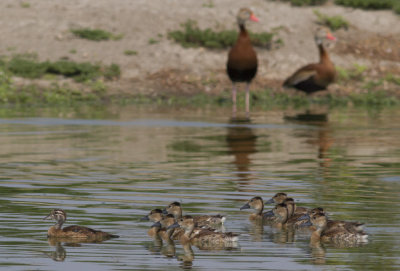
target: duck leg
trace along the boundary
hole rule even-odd
[[[249,117],[250,109],[250,94],[249,90],[250,92],[249,86],[250,88],[250,83],[247,83],[246,86],[246,94],[245,98],[246,102],[246,116]]]
[[[234,118],[236,115],[237,110],[236,99],[236,94],[237,92],[235,83],[232,83],[232,104],[233,102],[232,109],[232,114]]]

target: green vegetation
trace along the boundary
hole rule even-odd
[[[212,0],[208,0],[208,1],[202,4],[202,7],[211,8],[215,7],[215,5],[213,1]]]
[[[34,79],[35,78],[40,78],[46,74],[61,75],[72,78],[78,82],[90,81],[103,76],[109,80],[120,77],[120,69],[118,65],[114,64],[107,66],[102,66],[98,64],[93,64],[86,62],[78,63],[66,60],[61,60],[53,62],[48,61],[42,62],[38,61],[35,56],[29,55],[16,55],[8,61],[4,60],[0,61],[0,66],[4,68],[5,71],[17,76]]]
[[[313,10],[314,14],[318,17],[318,23],[324,25],[328,27],[333,31],[335,31],[341,29],[341,28],[348,29],[349,25],[349,23],[341,16],[329,16],[321,13],[317,10]]]
[[[180,44],[184,47],[200,47],[200,46],[213,49],[217,49],[228,48],[232,46],[235,42],[237,38],[238,32],[234,30],[225,30],[216,32],[209,28],[202,30],[198,27],[196,22],[192,20],[189,20],[181,25],[185,30],[180,30],[172,31],[168,33],[168,37],[173,39],[176,42]],[[275,34],[266,32],[258,33],[250,33],[250,37],[254,46],[270,48],[274,44],[280,44],[283,42],[279,39],[275,41],[273,38]]]
[[[156,44],[160,41],[153,38],[150,38],[148,41],[148,43],[152,45],[152,44]]]
[[[137,51],[133,50],[125,50],[124,53],[126,55],[130,55],[128,56],[133,55],[137,55],[138,54]]]
[[[74,54],[78,53],[77,52],[77,50],[75,49],[71,49],[69,52],[69,53]]]
[[[375,10],[384,9],[392,9],[399,14],[400,14],[400,1],[398,0],[335,0],[335,4],[340,5],[356,8],[367,9]]]
[[[82,28],[80,29],[71,29],[70,31],[76,36],[80,38],[86,39],[94,41],[111,40],[117,40],[122,39],[123,35],[121,34],[116,35],[107,31],[99,29]]]
[[[327,0],[282,0],[288,2],[289,2],[294,6],[308,6],[321,5],[327,2]]]
[[[304,108],[314,104],[318,104],[327,105],[331,107],[345,107],[349,106],[366,107],[393,106],[400,106],[400,98],[394,96],[389,94],[385,91],[381,90],[368,91],[364,93],[355,93],[345,96],[330,95],[320,96],[310,96],[294,94],[289,92],[275,92],[267,89],[262,91],[255,91],[251,92],[251,102],[252,106],[263,109],[295,107],[293,108]],[[220,95],[209,95],[204,93],[191,96],[175,95],[150,97],[142,95],[138,95],[133,97],[127,97],[123,99],[117,97],[113,100],[115,103],[128,104],[146,104],[159,105],[196,107],[213,106],[226,106],[231,107],[231,100],[230,93],[228,91]],[[244,95],[238,95],[238,105],[244,105]]]
[[[48,104],[57,105],[61,104],[65,105],[80,102],[98,102],[104,99],[104,89],[98,88],[88,92],[73,89],[66,85],[61,86],[55,83],[51,84],[51,86],[46,88],[34,86],[32,85],[20,87],[15,87],[11,79],[11,74],[1,67],[0,68],[0,103],[19,104]]]
[[[28,2],[21,2],[20,5],[22,8],[30,8],[30,3]]]
[[[367,67],[363,65],[356,64],[355,63],[351,69],[345,69],[340,67],[336,67],[336,69],[338,73],[338,77],[339,81],[343,81],[354,80],[363,81],[364,79],[364,73],[367,69]]]
[[[400,86],[400,76],[395,76],[392,74],[387,74],[385,78],[384,79],[389,82],[393,83]]]

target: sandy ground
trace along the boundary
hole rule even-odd
[[[260,23],[249,23],[248,28],[254,32],[278,29],[278,36],[285,42],[282,47],[270,50],[257,49],[259,60],[259,70],[253,88],[270,86],[276,87],[299,66],[318,60],[318,55],[311,32],[316,25],[316,18],[312,11],[317,7],[298,8],[278,1],[256,0],[239,1],[235,0],[60,0],[28,0],[24,1],[2,0],[0,4],[0,55],[10,55],[18,53],[36,53],[40,60],[56,60],[62,58],[68,58],[75,61],[101,62],[105,64],[117,63],[122,69],[121,79],[109,83],[111,92],[125,94],[145,93],[155,94],[167,91],[190,93],[198,91],[217,92],[230,89],[230,84],[225,72],[227,50],[207,50],[203,48],[185,49],[167,38],[167,31],[179,29],[181,24],[189,19],[196,20],[201,28],[210,27],[217,29],[232,29],[237,27],[235,17],[238,9],[244,6],[250,7],[260,19]],[[338,40],[334,48],[330,48],[331,58],[338,67],[350,68],[356,63],[369,66],[372,74],[384,74],[388,72],[400,75],[400,17],[390,11],[365,11],[337,6],[329,3],[317,8],[320,12],[330,15],[341,15],[352,24],[349,29],[335,32]],[[99,28],[124,36],[121,40],[96,42],[77,38],[70,33],[70,29],[79,27]],[[127,50],[135,50],[137,55],[128,56],[123,53]],[[158,40],[155,44],[149,44],[150,39]],[[30,3],[28,7],[22,3]]]

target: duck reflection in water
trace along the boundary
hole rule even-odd
[[[83,242],[84,243],[100,243],[104,241],[100,240],[90,240],[76,239],[57,237],[48,237],[48,244],[51,246],[56,248],[54,251],[50,252],[44,252],[44,254],[51,258],[55,261],[64,261],[67,256],[66,249],[63,247],[81,247]]]
[[[286,116],[284,120],[301,124],[305,124],[314,126],[318,128],[317,132],[312,129],[306,131],[303,133],[295,135],[301,137],[305,137],[307,138],[306,142],[311,145],[318,147],[318,154],[319,164],[321,169],[329,168],[330,164],[330,158],[326,155],[334,140],[331,135],[332,132],[329,125],[328,116],[326,112],[320,113],[313,113],[308,110],[304,113],[298,114],[293,117]]]
[[[256,146],[257,136],[255,135],[253,130],[250,126],[251,122],[250,118],[240,117],[230,118],[229,122],[226,139],[229,153],[234,157],[233,163],[236,167],[238,179],[239,179],[240,185],[245,185],[249,184],[251,177],[250,168],[251,162],[250,155],[257,152]]]

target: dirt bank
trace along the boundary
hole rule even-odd
[[[106,64],[117,63],[121,68],[122,74],[119,80],[107,83],[112,94],[133,94],[137,93],[154,94],[169,92],[190,93],[201,92],[220,92],[230,89],[229,81],[225,74],[226,50],[209,50],[202,48],[185,49],[167,38],[166,32],[180,28],[180,24],[189,19],[196,20],[201,28],[209,27],[221,29],[229,29],[236,28],[235,15],[244,2],[232,0],[168,0],[113,0],[32,0],[28,1],[2,0],[0,4],[0,55],[10,55],[18,53],[36,53],[40,60],[55,60],[63,58],[79,61],[101,62]],[[251,8],[260,19],[260,23],[247,26],[253,31],[268,31],[279,28],[279,36],[284,42],[284,46],[273,50],[257,49],[260,65],[253,89],[259,89],[267,87],[278,89],[281,81],[299,66],[317,60],[318,56],[312,36],[312,30],[316,22],[316,18],[312,10],[316,8],[324,14],[342,16],[352,24],[348,30],[340,30],[334,34],[339,38],[336,46],[330,50],[331,56],[336,65],[345,68],[353,67],[355,63],[366,66],[370,76],[378,76],[390,73],[400,76],[400,17],[389,11],[365,11],[337,6],[330,3],[320,7],[305,8],[293,7],[286,3],[262,0],[248,0],[245,4]],[[100,28],[116,34],[123,34],[123,39],[97,42],[76,38],[69,30],[78,27]],[[128,50],[137,51],[136,55],[127,55],[123,53]],[[342,88],[332,84],[330,91],[337,91]],[[344,91],[353,91],[353,87]]]

